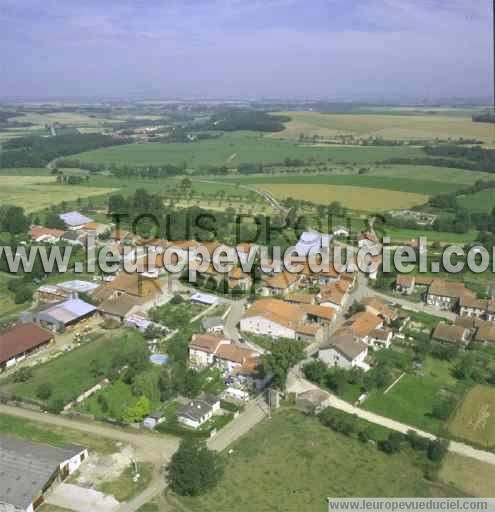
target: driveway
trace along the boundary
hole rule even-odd
[[[248,432],[252,428],[266,417],[268,413],[268,409],[262,398],[258,398],[249,402],[246,406],[245,410],[237,417],[220,430],[215,436],[209,439],[207,445],[211,450],[222,451],[229,445]]]
[[[92,489],[88,489],[72,484],[61,483],[55,486],[45,497],[45,502],[49,504],[63,509],[72,510],[76,512],[114,512],[119,508],[119,502],[113,496],[107,495]]]

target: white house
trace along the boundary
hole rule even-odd
[[[327,341],[323,343],[318,353],[318,358],[330,367],[337,367],[349,370],[356,367],[367,371],[370,367],[364,362],[368,352],[368,346],[362,342],[355,339],[351,331],[345,329],[341,329],[331,336]]]
[[[184,425],[194,429],[198,428],[212,418],[214,413],[220,409],[220,401],[218,398],[208,395],[201,399],[192,400],[180,408],[177,414],[178,421]]]
[[[260,299],[247,309],[241,319],[240,324],[241,331],[278,338],[284,338],[306,340],[314,340],[320,329],[318,325],[307,321],[307,314],[303,308],[295,304],[291,304],[282,300],[276,299]]]

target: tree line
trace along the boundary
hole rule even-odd
[[[39,136],[23,137],[16,138],[6,141],[3,146],[3,150],[0,154],[0,168],[33,167],[43,167],[56,158],[78,153],[99,148],[128,143],[129,141],[125,139],[116,139],[108,135],[96,134],[74,134],[72,135],[63,135],[55,137],[43,137]]]

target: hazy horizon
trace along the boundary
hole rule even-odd
[[[89,0],[84,2],[45,0],[3,0],[0,15],[0,38],[2,42],[0,98],[160,98],[328,99],[370,101],[411,101],[415,99],[466,98],[490,98],[492,89],[492,9],[490,0],[365,0],[314,0],[309,4],[296,0],[227,0],[122,2]]]

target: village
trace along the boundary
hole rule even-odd
[[[184,276],[167,274],[163,268],[163,248],[174,246],[181,258],[187,258],[187,249],[202,244],[196,241],[146,240],[109,224],[98,223],[78,212],[60,214],[67,231],[34,226],[30,229],[33,244],[53,244],[64,241],[84,247],[86,236],[96,235],[100,247],[149,247],[155,260],[152,270],[128,273],[121,269],[115,273],[69,279],[37,287],[32,307],[21,313],[17,321],[0,333],[1,402],[69,417],[105,421],[159,434],[186,436],[194,432],[215,449],[222,449],[288,400],[307,411],[320,412],[335,400],[345,400],[339,407],[364,407],[382,398],[412,369],[414,375],[423,377],[429,360],[454,358],[472,344],[482,347],[495,343],[495,300],[479,299],[461,283],[416,275],[398,275],[393,289],[388,295],[373,288],[378,272],[364,273],[351,264],[339,273],[333,264],[327,272],[313,273],[306,262],[301,273],[275,272],[256,278],[236,266],[226,276],[216,272],[211,263],[192,286]],[[332,236],[312,231],[303,232],[296,247],[303,255],[339,240],[345,230],[340,226]],[[59,390],[58,368],[71,368],[76,359],[88,376],[67,392]],[[49,487],[42,482],[25,491],[34,506],[42,501]],[[380,244],[372,229],[359,235],[355,249]],[[77,467],[88,455],[86,446],[61,458],[78,458]],[[431,428],[418,417],[411,427],[430,436]],[[430,397],[434,401],[432,413],[447,406],[451,399]],[[61,480],[73,472],[72,463],[60,462]],[[431,356],[419,356],[418,343],[428,344]],[[247,255],[252,244],[238,244],[238,253]],[[204,243],[210,254],[221,244]],[[410,419],[415,413],[410,410],[395,419]],[[10,446],[11,455],[27,448]],[[82,362],[88,349],[93,359]],[[11,470],[9,459],[1,463]],[[108,351],[116,354],[109,360]]]

